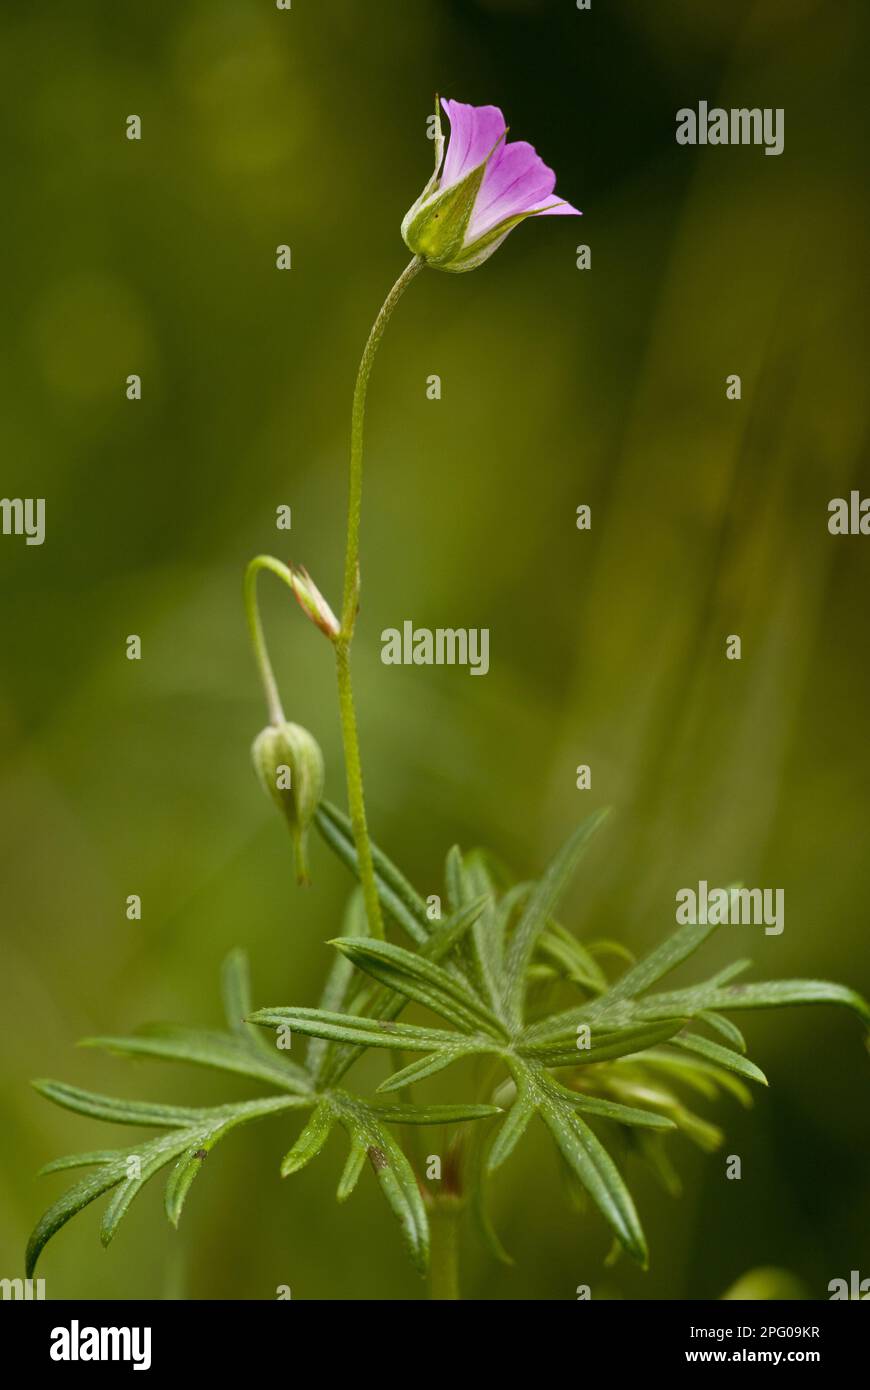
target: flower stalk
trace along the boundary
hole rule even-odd
[[[286,721],[263,630],[257,596],[257,580],[264,569],[276,575],[291,589],[307,616],[329,638],[335,649],[340,720],[346,770],[348,803],[370,936],[384,940],[385,933],[378,895],[366,815],[362,769],[351,671],[350,654],[359,603],[360,581],[359,559],[365,413],[368,385],[378,346],[399,299],[426,262],[415,255],[392,287],[373,324],[358,369],[353,398],[346,549],[342,611],[340,625],[305,569],[287,566],[272,556],[259,555],[250,562],[245,577],[245,605],[250,635],[265,694],[271,724],[279,729]]]
[[[365,411],[369,379],[379,344],[396,305],[407,287],[423,267],[424,261],[416,255],[394,284],[374,322],[360,362],[353,397],[347,533],[341,626],[335,644],[340,716],[346,767],[348,805],[358,859],[360,879],[370,934],[377,939],[384,939],[384,926],[376,884],[366,815],[360,750],[352,683],[350,655],[359,603],[360,583],[359,551],[362,495]]]
[[[286,721],[264,634],[257,596],[257,584],[260,573],[264,570],[272,572],[293,590],[293,577],[289,567],[273,557],[260,554],[249,562],[245,575],[244,594],[246,616],[253,649],[265,695],[270,721],[275,728]]]
[[[340,639],[351,645],[358,607],[360,579],[359,570],[359,541],[361,514],[365,412],[369,379],[378,347],[395,308],[405,290],[424,266],[423,258],[415,255],[392,287],[373,324],[358,369],[353,398],[347,532],[341,631]]]
[[[435,1301],[456,1301],[460,1299],[459,1280],[459,1223],[462,1204],[458,1198],[449,1195],[437,1198],[430,1210],[431,1243],[429,1284],[430,1300]]]

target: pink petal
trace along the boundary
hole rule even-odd
[[[538,215],[574,215],[583,216],[582,211],[575,208],[565,201],[552,202],[552,200],[548,200],[546,204],[531,210]]]
[[[521,141],[510,143],[500,148],[488,166],[473,211],[466,238],[469,242],[482,236],[505,220],[520,214],[545,207],[556,200],[552,197],[556,179],[555,173],[539,157],[531,144]]]
[[[506,124],[502,113],[497,107],[489,106],[478,107],[450,100],[442,100],[442,105],[450,121],[450,135],[440,185],[442,191],[458,182],[485,160],[506,132]]]

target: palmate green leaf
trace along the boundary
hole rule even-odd
[[[454,947],[473,924],[488,900],[480,898],[436,925],[429,939],[420,949],[420,956],[435,963],[449,956]],[[365,986],[351,998],[347,1012],[384,1020],[387,1024],[397,1018],[406,1005],[407,999],[390,989],[367,982]],[[363,1047],[338,1044],[325,1063],[319,1078],[324,1084],[335,1085],[361,1053]],[[461,980],[462,975],[453,968]]]
[[[26,1251],[26,1275],[29,1279],[34,1274],[40,1254],[47,1243],[72,1217],[127,1178],[127,1153],[108,1161],[101,1161],[99,1168],[95,1172],[80,1180],[47,1209],[39,1220],[30,1237]]]
[[[413,1262],[422,1274],[427,1271],[429,1254],[429,1231],[426,1213],[418,1181],[405,1155],[384,1126],[388,1123],[440,1124],[475,1119],[497,1113],[494,1107],[464,1106],[430,1107],[396,1106],[373,1106],[343,1091],[331,1091],[326,1101],[334,1119],[344,1128],[351,1142],[350,1152],[339,1184],[338,1199],[344,1201],[355,1185],[367,1157],[384,1195],[399,1224]]]
[[[97,1150],[77,1154],[67,1155],[51,1161],[44,1165],[38,1171],[38,1176],[45,1176],[56,1172],[85,1167],[95,1167],[111,1163],[117,1156],[117,1150]]]
[[[733,1073],[702,1058],[696,1054],[687,1054],[668,1046],[646,1050],[637,1060],[646,1072],[651,1072],[656,1076],[666,1076],[683,1084],[706,1099],[716,1101],[721,1090],[734,1096],[747,1109],[752,1103],[752,1095],[742,1080]]]
[[[39,1093],[59,1106],[90,1117],[125,1124],[159,1127],[185,1127],[196,1121],[199,1112],[192,1108],[125,1100],[93,1093],[62,1083],[49,1080],[36,1080],[32,1084]]]
[[[469,1033],[482,1030],[497,1038],[506,1039],[506,1033],[500,1021],[465,981],[452,975],[435,963],[391,943],[379,941],[338,938],[330,943],[362,970],[390,989],[423,1005],[443,1017],[463,1032]]]
[[[602,810],[594,813],[575,831],[555,857],[533,890],[507,945],[504,976],[504,998],[510,1017],[518,1024],[522,1018],[526,971],[530,964],[539,936],[544,929],[591,839],[606,817],[608,811]]]
[[[617,1168],[582,1116],[619,1123],[622,1132],[648,1134],[678,1128],[705,1150],[719,1145],[722,1131],[685,1107],[678,1097],[660,1087],[632,1085],[641,1106],[625,1103],[628,1099],[559,1086],[548,1069],[571,1068],[579,1078],[586,1062],[631,1069],[649,1056],[653,1065],[714,1094],[717,1087],[730,1089],[747,1104],[746,1080],[766,1084],[762,1071],[746,1059],[744,1035],[723,1013],[741,999],[746,1009],[795,1002],[841,1002],[862,1013],[863,1003],[852,992],[810,981],[773,988],[734,986],[731,982],[749,963],[740,961],[690,990],[651,994],[652,986],[691,955],[715,929],[715,924],[692,924],[681,929],[610,987],[593,956],[552,919],[553,908],[597,822],[597,817],[568,842],[538,885],[523,885],[484,907],[473,930],[474,947],[443,958],[443,973],[433,976],[412,952],[371,943],[348,943],[348,955],[385,985],[439,1013],[460,1032],[431,1030],[408,1034],[409,1050],[426,1052],[382,1083],[381,1091],[395,1090],[426,1078],[474,1051],[500,1052],[518,1082],[517,1099],[489,1145],[486,1163],[493,1170],[506,1160],[535,1114],[541,1114],[576,1179],[589,1191],[630,1253],[644,1261],[645,1248],[634,1208]],[[552,966],[565,978],[596,997],[574,1008],[522,1028],[527,981],[536,959]],[[454,908],[474,890],[493,894],[493,885],[483,874],[474,881],[458,851],[452,851],[447,862],[448,899]],[[589,1023],[592,1047],[578,1050],[576,1031],[578,1023]],[[481,1170],[473,1199],[486,1227]],[[718,1041],[685,1030],[693,1020],[708,1028]],[[517,1068],[525,1068],[538,1080],[522,1089]],[[593,1091],[599,1079],[597,1066],[585,1070]],[[515,1036],[507,1039],[499,1018]]]
[[[843,986],[816,980],[777,981],[735,985],[728,983],[750,963],[745,961],[736,962],[704,983],[681,990],[631,997],[638,980],[660,978],[666,959],[673,964],[680,963],[696,939],[692,934],[703,929],[692,926],[682,928],[675,934],[678,939],[674,950],[653,952],[657,962],[646,971],[646,960],[628,974],[633,980],[626,987],[625,978],[603,995],[543,1020],[525,1030],[524,1037],[527,1043],[541,1044],[569,1037],[580,1023],[588,1023],[593,1031],[601,1027],[626,1027],[630,1024],[652,1023],[682,1013],[688,1020],[718,1016],[727,1011],[811,1004],[840,1004],[855,1012],[865,1024],[870,1024],[870,1007],[857,993]]]
[[[480,1032],[468,1035],[437,1028],[426,1028],[399,1023],[386,1019],[333,1013],[310,1009],[273,1008],[257,1011],[251,1020],[266,1026],[286,1025],[295,1031],[351,1045],[359,1050],[373,1046],[392,1050],[427,1053],[425,1057],[395,1072],[378,1088],[379,1092],[399,1090],[473,1054],[500,1053],[505,1044],[489,1034]],[[395,1010],[405,1002],[399,998]]]
[[[624,1125],[659,1131],[676,1129],[676,1122],[667,1116],[609,1101],[571,1090],[553,1081],[543,1069],[512,1064],[516,1087],[516,1099],[494,1137],[489,1148],[486,1164],[488,1173],[496,1171],[511,1154],[535,1115],[540,1114],[553,1135],[572,1172],[597,1203],[627,1248],[642,1262],[645,1256],[645,1245],[633,1204],[621,1178],[603,1146],[575,1113],[583,1112]]]
[[[870,1026],[870,1005],[856,992],[844,986],[827,981],[795,979],[722,986],[708,990],[703,1008],[715,1011],[761,1009],[811,1005],[841,1005],[854,1012],[864,1024]],[[693,1012],[698,1012],[697,1004],[702,1002],[704,995],[700,990],[701,997],[693,1004]],[[683,993],[688,997],[694,993],[690,990]]]
[[[468,899],[464,879],[462,853],[458,846],[454,844],[448,852],[445,863],[445,888],[448,905],[452,914],[464,906]],[[455,953],[455,960],[463,975],[476,989],[480,989],[482,982],[481,963],[469,936],[465,936]]]
[[[502,1113],[497,1106],[472,1104],[418,1106],[405,1104],[393,1105],[369,1103],[338,1088],[324,1094],[281,1166],[282,1177],[297,1172],[319,1154],[337,1124],[344,1128],[350,1140],[350,1148],[336,1194],[339,1201],[345,1201],[354,1189],[368,1158],[387,1201],[397,1218],[415,1264],[424,1272],[428,1259],[428,1224],[415,1177],[407,1160],[399,1147],[383,1127],[387,1124],[412,1125],[447,1125],[489,1118]]]
[[[465,1058],[473,1056],[480,1050],[474,1042],[460,1040],[452,1047],[445,1046],[437,1052],[430,1053],[393,1072],[377,1089],[380,1094],[404,1089],[427,1078]]]
[[[649,954],[624,974],[607,992],[601,1002],[635,998],[647,990],[650,986],[690,957],[717,928],[717,923],[690,923],[681,927]]]
[[[424,901],[401,872],[378,847],[373,845],[372,850],[378,896],[384,909],[420,947],[421,954],[433,962],[446,959],[461,950],[464,934],[472,927],[487,904],[487,898],[482,895],[475,901],[465,902],[444,922],[430,923]],[[329,803],[322,802],[317,812],[316,823],[327,842],[359,879],[359,869],[351,824],[347,816]],[[405,998],[396,999],[391,990],[385,988],[380,994],[365,989],[350,1000],[349,1013],[370,1015],[390,1022],[403,1010]],[[326,1060],[318,1071],[318,1078],[334,1085],[356,1058],[364,1042],[354,1043],[344,1040],[344,1044],[331,1048]],[[452,963],[447,968],[461,979],[464,973]],[[323,1000],[321,1006],[331,1013],[336,1011]],[[330,1036],[329,1042],[340,1044],[342,1040]]]
[[[487,1196],[486,1175],[473,1174],[471,1180],[471,1208],[476,1228],[486,1247],[494,1259],[508,1267],[514,1266],[515,1260],[502,1242],[494,1226],[487,1207]]]
[[[383,1125],[379,1123],[370,1112],[351,1103],[341,1106],[338,1118],[351,1140],[355,1150],[364,1149],[383,1194],[399,1223],[408,1251],[415,1266],[421,1274],[427,1273],[429,1258],[429,1227],[421,1192],[413,1169],[401,1149]]]
[[[251,1015],[251,1021],[267,1027],[286,1025],[296,1032],[348,1043],[417,1052],[454,1048],[458,1035],[440,1028],[425,1028],[383,1019],[336,1013],[324,1010],[299,1008],[273,1008],[260,1009]],[[491,1050],[494,1040],[481,1035],[479,1040],[485,1050]]]
[[[436,963],[446,960],[460,943],[470,928],[474,928],[490,901],[487,896],[483,895],[470,900],[441,922],[435,924],[427,943],[420,948],[419,955]]]
[[[246,1038],[231,1034],[173,1025],[151,1025],[129,1037],[95,1037],[82,1040],[80,1046],[96,1048],[120,1055],[184,1062],[247,1076],[297,1094],[311,1094],[313,1087],[311,1076],[274,1049],[264,1051]]]
[[[689,1140],[706,1153],[713,1153],[721,1147],[724,1139],[724,1133],[720,1127],[698,1115],[683,1105],[677,1104],[669,1112],[678,1128]]]
[[[201,1170],[206,1157],[218,1142],[239,1126],[293,1109],[307,1108],[311,1101],[306,1098],[265,1097],[261,1099],[212,1108],[202,1112],[203,1121],[188,1137],[188,1143],[167,1183],[165,1207],[168,1218],[177,1227],[188,1192],[194,1179]]]
[[[508,1139],[500,1146],[497,1135],[490,1153],[490,1168],[502,1162],[514,1146],[534,1113],[538,1113],[550,1131],[563,1158],[612,1227],[624,1248],[644,1267],[647,1262],[647,1247],[633,1201],[615,1164],[598,1138],[581,1117],[575,1096],[554,1082],[542,1066],[515,1058],[509,1064],[517,1089],[517,1102],[521,1107],[520,1116],[512,1122],[510,1111],[503,1124],[511,1126]],[[493,1151],[498,1161],[493,1165]]]
[[[668,1119],[692,1142],[708,1153],[720,1147],[723,1137],[721,1130],[687,1108],[675,1092],[660,1082],[647,1080],[644,1073],[644,1062],[632,1074],[622,1075],[619,1068],[615,1067],[601,1087],[620,1103],[637,1102],[650,1107],[663,1118]],[[657,1151],[653,1165],[661,1180],[665,1170]],[[632,1129],[633,1143],[637,1147],[637,1135]]]
[[[418,1267],[424,1269],[428,1256],[428,1228],[418,1185],[407,1159],[385,1125],[450,1125],[491,1118],[501,1113],[497,1106],[477,1104],[421,1105],[364,1102],[339,1089],[318,1090],[310,1073],[261,1048],[251,1030],[258,1025],[288,1022],[299,1031],[344,1043],[361,1039],[364,1047],[373,1045],[373,1029],[380,1045],[428,1051],[443,1044],[453,1055],[456,1039],[472,1049],[495,1044],[493,1038],[475,1034],[470,1039],[444,1030],[410,1029],[386,1019],[366,1018],[324,1010],[260,1012],[254,1024],[238,1015],[240,1007],[251,1013],[246,963],[238,954],[224,967],[223,986],[230,1033],[160,1025],[133,1037],[90,1039],[88,1043],[127,1055],[188,1062],[241,1074],[281,1089],[278,1095],[216,1107],[195,1108],[116,1099],[51,1081],[34,1083],[46,1097],[83,1115],[129,1125],[154,1126],[166,1132],[125,1150],[96,1150],[54,1161],[46,1173],[87,1166],[95,1168],[52,1205],[37,1225],[27,1253],[31,1271],[47,1240],[79,1211],[105,1193],[113,1192],[102,1219],[101,1239],[108,1244],[138,1193],[159,1171],[173,1164],[166,1186],[166,1213],[176,1225],[192,1184],[214,1145],[240,1124],[275,1113],[313,1108],[313,1113],[281,1165],[282,1176],[296,1171],[320,1152],[336,1122],[347,1131],[352,1145],[336,1194],[344,1201],[353,1189],[368,1158]],[[384,957],[392,969],[402,968],[452,1000],[465,998],[469,986],[439,966],[392,948]],[[483,904],[462,911],[460,922],[446,925],[453,941],[473,922]],[[377,990],[387,1009],[403,1007],[405,998],[386,989]],[[340,958],[345,991],[351,963]],[[435,933],[427,942],[427,950],[438,951],[439,942]],[[342,998],[333,975],[333,997]]]
[[[671,1045],[686,1051],[695,1053],[725,1069],[745,1078],[767,1086],[767,1079],[762,1071],[754,1064],[740,1054],[702,1037],[689,1033],[683,1033],[671,1039]]]
[[[341,1175],[336,1193],[336,1200],[340,1203],[345,1202],[355,1189],[367,1160],[366,1146],[361,1140],[353,1139],[350,1145],[346,1161]]]
[[[643,1268],[649,1263],[646,1243],[633,1200],[612,1159],[593,1132],[573,1110],[549,1100],[543,1107],[541,1113],[566,1162],[579,1179],[614,1230],[621,1244]]]
[[[284,1157],[280,1169],[282,1177],[298,1172],[317,1156],[326,1142],[335,1124],[336,1114],[328,1098],[324,1098],[317,1105],[293,1146]]]
[[[675,1121],[655,1111],[631,1107],[562,1087],[560,1089],[566,1103],[583,1112],[624,1125],[662,1131],[677,1129]]]
[[[463,857],[456,846],[448,854],[445,873],[449,900],[454,913],[483,897],[487,905],[473,925],[469,936],[465,939],[462,960],[465,972],[488,1009],[500,1017],[503,1012],[501,984],[502,962],[502,946],[495,913],[496,888],[482,855],[478,853]]]
[[[475,1228],[485,1247],[494,1259],[507,1266],[512,1266],[514,1261],[497,1234],[488,1210],[488,1193],[489,1175],[488,1164],[493,1138],[493,1124],[484,1121],[471,1127],[466,1148],[466,1179],[470,1200],[470,1212]]]
[[[631,1135],[631,1144],[634,1151],[641,1160],[645,1162],[665,1192],[672,1198],[677,1198],[682,1194],[683,1186],[681,1178],[668,1153],[664,1136],[638,1130]]]
[[[716,928],[715,924],[690,924],[680,928],[648,956],[633,966],[614,984],[596,998],[546,1018],[526,1029],[527,1040],[542,1041],[570,1035],[581,1022],[594,1027],[619,1028],[639,1020],[649,1021],[681,1013],[691,1018],[708,1011],[703,1003],[709,995],[748,967],[749,961],[739,961],[727,967],[707,982],[690,990],[638,998],[640,992],[687,959]]]
[[[490,933],[493,945],[493,953],[497,955],[499,962],[499,978],[503,981],[505,966],[506,945],[518,914],[521,913],[533,893],[535,886],[534,881],[523,881],[512,886],[494,904]]]
[[[517,1074],[516,1085],[516,1099],[510,1108],[504,1121],[499,1127],[494,1137],[488,1153],[487,1170],[491,1173],[496,1171],[512,1153],[537,1112],[536,1098],[532,1088],[527,1082],[524,1071]]]
[[[636,955],[621,942],[609,938],[605,939],[598,939],[587,943],[586,950],[595,958],[600,956],[607,957],[614,957],[633,967],[636,962]]]
[[[150,1179],[174,1160],[183,1160],[189,1153],[192,1140],[189,1132],[172,1133],[150,1143],[140,1157],[138,1176],[126,1178],[116,1186],[103,1214],[100,1227],[100,1241],[104,1247],[108,1246],[132,1203]]]
[[[464,934],[476,921],[486,904],[487,897],[481,894],[477,901],[464,901],[446,921],[433,922],[429,919],[426,904],[407,879],[378,846],[372,843],[371,848],[378,897],[383,908],[417,945],[428,959],[438,961],[461,949]],[[359,867],[350,818],[330,803],[322,801],[314,819],[325,840],[359,880]],[[356,1001],[352,1001],[352,1011],[356,1011]]]
[[[744,1053],[748,1050],[746,1040],[742,1032],[733,1021],[720,1014],[713,1011],[703,1011],[697,1015],[698,1021],[704,1023],[713,1031],[724,1037],[731,1047],[738,1052]]]
[[[607,979],[592,955],[572,934],[555,922],[551,922],[548,928],[542,933],[538,945],[538,954],[554,966],[558,974],[575,984],[596,994],[601,993],[607,989]]]
[[[237,948],[229,953],[222,963],[220,979],[222,1000],[228,1029],[255,1050],[261,1050],[272,1056],[270,1044],[261,1031],[245,1021],[252,1008],[249,961],[245,950]]]
[[[311,1102],[306,1098],[296,1098],[288,1102],[281,1097],[271,1097],[217,1108],[211,1112],[210,1120],[193,1138],[189,1151],[181,1157],[167,1184],[166,1195],[166,1214],[177,1227],[185,1200],[194,1179],[201,1170],[205,1158],[215,1145],[238,1126],[292,1108],[306,1108]]]
[[[104,1150],[71,1156],[46,1166],[44,1172],[94,1164],[97,1170],[71,1187],[42,1215],[28,1243],[26,1261],[29,1278],[47,1241],[80,1211],[110,1190],[117,1189],[102,1219],[101,1236],[102,1244],[109,1244],[129,1206],[148,1180],[175,1158],[183,1172],[171,1176],[167,1190],[167,1210],[176,1223],[187,1191],[201,1163],[200,1152],[207,1151],[230,1130],[253,1119],[307,1105],[308,1099],[288,1095],[221,1107],[185,1110],[178,1107],[155,1107],[127,1102],[112,1103],[110,1099],[53,1083],[42,1083],[38,1089],[56,1102],[84,1114],[125,1124],[159,1125],[169,1131],[140,1145],[113,1151]],[[129,1177],[132,1158],[138,1161],[139,1177]],[[139,1112],[134,1119],[134,1104]]]
[[[474,1103],[415,1105],[377,1105],[365,1101],[367,1110],[381,1120],[388,1123],[407,1125],[442,1125],[466,1122],[493,1117],[503,1113],[501,1107],[495,1105]]]
[[[631,1022],[620,1027],[591,1026],[589,1047],[578,1048],[576,1034],[562,1030],[550,1036],[535,1034],[530,1029],[517,1040],[516,1049],[521,1056],[550,1067],[582,1066],[632,1055],[674,1037],[690,1021],[686,1016],[657,1018],[650,1021]]]

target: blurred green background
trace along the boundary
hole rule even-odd
[[[207,1102],[247,1093],[221,1077],[73,1051],[76,1038],[160,1019],[217,1024],[219,961],[234,944],[250,950],[257,1003],[315,1003],[350,881],[316,841],[310,890],[294,886],[288,837],[252,777],[248,746],[266,718],[244,626],[240,583],[247,558],[263,549],[306,564],[336,604],[340,593],[350,392],[371,317],[407,258],[398,223],[431,171],[426,125],[434,93],[504,107],[514,137],[531,139],[585,219],[524,225],[478,274],[421,276],[400,307],[377,364],[370,401],[356,682],[372,832],[424,893],[438,892],[446,848],[485,843],[523,875],[535,874],[580,817],[602,803],[616,807],[562,913],[583,936],[617,935],[638,952],[674,928],[674,892],[703,878],[785,888],[785,933],[725,927],[687,978],[749,953],[760,975],[832,977],[869,993],[868,539],[828,535],[827,501],[864,485],[867,422],[861,121],[869,12],[862,0],[595,1],[587,14],[568,0],[297,0],[286,13],[267,0],[81,0],[74,6],[9,0],[0,23],[0,98],[6,150],[1,438],[3,495],[46,497],[46,544],[0,538],[4,1110],[0,1194],[0,1275],[18,1275],[27,1233],[65,1179],[34,1177],[48,1158],[113,1140],[111,1128],[49,1107],[26,1084],[40,1074],[115,1093]],[[651,1272],[601,1265],[610,1240],[602,1220],[566,1215],[549,1140],[531,1134],[494,1187],[494,1220],[518,1264],[506,1271],[469,1239],[462,1282],[469,1298],[571,1298],[584,1281],[597,1297],[709,1298],[756,1264],[788,1267],[815,1298],[855,1267],[870,1276],[869,1064],[853,1017],[815,1010],[746,1016],[752,1054],[772,1081],[751,1112],[719,1106],[728,1141],[712,1158],[674,1140],[685,1196],[670,1200],[641,1169],[628,1174],[652,1250]],[[270,1298],[286,1282],[298,1298],[418,1298],[423,1291],[370,1174],[346,1208],[334,1203],[340,1147],[285,1184],[277,1165],[299,1123],[281,1119],[239,1132],[211,1158],[175,1234],[163,1219],[159,1183],[144,1193],[106,1254],[92,1207],[50,1244],[41,1264],[50,1297]],[[330,650],[275,582],[265,580],[264,617],[289,716],[314,730],[326,753],[328,795],[345,803]],[[420,626],[490,627],[491,674],[381,665],[380,630],[408,618]],[[785,150],[677,147],[674,112],[699,102],[785,108]],[[743,1181],[725,1181],[725,1154],[743,1156]],[[743,636],[742,662],[724,660],[727,634]],[[142,895],[142,923],[125,920],[127,894]],[[725,400],[725,375],[742,375],[742,401]],[[130,372],[143,375],[143,401],[124,399]],[[592,791],[575,790],[576,764],[592,765]],[[274,529],[279,505],[293,506],[292,534]],[[293,271],[275,270],[277,244],[292,246]],[[142,636],[143,661],[125,660],[127,634]],[[592,505],[592,532],[575,529],[578,504]],[[124,138],[129,113],[143,118],[141,143]],[[575,268],[578,242],[592,246],[592,270]],[[425,398],[431,373],[442,375],[442,401]]]

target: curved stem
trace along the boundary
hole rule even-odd
[[[423,267],[424,261],[415,255],[394,285],[377,316],[364,349],[357,375],[354,392],[352,414],[348,517],[342,612],[342,635],[349,645],[352,640],[359,598],[359,539],[361,511],[363,459],[363,441],[367,390],[374,359],[383,334],[395,308],[404,291]]]
[[[366,817],[360,752],[352,685],[350,653],[359,601],[360,580],[359,565],[359,541],[362,493],[364,421],[368,384],[376,352],[386,327],[403,292],[423,267],[422,259],[415,256],[391,289],[373,325],[363,353],[357,375],[353,399],[347,533],[341,626],[335,645],[341,723],[346,765],[348,802],[370,935],[383,940],[384,928],[376,884]]]
[[[250,561],[246,571],[244,585],[245,607],[250,635],[266,698],[271,723],[276,726],[286,721],[264,634],[257,597],[257,582],[260,572],[265,569],[277,575],[293,591],[292,575],[288,567],[273,557],[266,555],[259,555]]]

